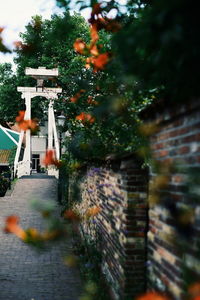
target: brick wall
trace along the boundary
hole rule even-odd
[[[122,161],[113,162],[111,166],[89,169],[81,185],[82,193],[82,201],[79,207],[83,212],[89,206],[97,205],[101,208],[101,212],[92,220],[83,224],[83,228],[84,234],[88,234],[95,239],[97,237],[99,241],[99,247],[102,254],[102,262],[101,267],[111,288],[114,299],[132,299],[135,295],[144,291],[146,286],[146,242],[147,220],[147,208],[146,204],[147,194],[147,180],[148,182],[147,170],[141,168],[141,163],[137,162],[133,159],[125,159]]]
[[[128,158],[100,168],[90,168],[81,185],[82,210],[94,205],[101,207],[101,212],[92,220],[83,224],[83,231],[94,239],[98,239],[98,245],[103,257],[102,262],[102,270],[110,284],[115,299],[134,299],[134,295],[143,291],[146,287],[146,273],[148,278],[147,283],[147,288],[169,293],[172,299],[183,300],[183,295],[188,285],[200,279],[200,168],[200,103],[196,101],[186,105],[173,106],[165,103],[161,106],[156,106],[143,114],[144,121],[156,123],[158,127],[157,131],[150,137],[150,146],[153,159],[150,168],[150,181],[147,170],[142,169],[142,164],[133,158]],[[147,197],[150,206],[147,217]],[[146,240],[147,224],[149,229]]]
[[[200,180],[200,114],[199,101],[191,104],[168,108],[162,108],[160,113],[155,106],[156,113],[152,112],[147,114],[146,119],[151,115],[151,121],[156,122],[159,127],[158,132],[151,136],[150,143],[154,159],[159,165],[164,166],[161,173],[168,178],[167,183],[161,190],[157,185],[157,191],[152,191],[153,197],[159,194],[160,201],[156,204],[150,204],[149,217],[148,250],[149,287],[158,289],[165,292],[169,292],[174,299],[183,299],[182,295],[189,284],[200,279],[200,257],[199,253],[200,237],[200,211],[199,200],[200,192],[199,188]],[[151,182],[155,182],[156,176],[160,176],[151,168]],[[186,278],[186,284],[183,283]]]

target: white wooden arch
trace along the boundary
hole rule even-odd
[[[31,100],[35,97],[41,96],[49,100],[48,113],[48,150],[53,149],[53,138],[55,143],[55,149],[56,157],[59,161],[59,144],[57,132],[56,127],[55,117],[53,108],[54,100],[58,98],[58,94],[62,92],[62,88],[47,88],[41,87],[43,88],[33,87],[17,87],[17,91],[22,93],[21,97],[25,100],[26,110],[24,120],[31,120]],[[17,178],[22,176],[31,174],[31,131],[26,129],[26,133],[22,130],[21,130],[19,142],[16,153],[14,165],[14,174],[18,173],[17,174]],[[24,137],[24,135],[26,139],[26,143],[23,157],[22,161],[19,161],[20,154]]]

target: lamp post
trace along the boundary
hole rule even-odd
[[[64,194],[64,179],[63,172],[61,168],[59,168],[59,173],[58,190],[58,199],[59,203],[62,203],[62,199]],[[61,130],[65,123],[65,121],[66,117],[61,113],[57,118],[59,129],[59,145],[60,152],[59,154],[61,160],[62,152],[62,132]]]
[[[59,127],[62,128],[64,126],[66,117],[62,114],[57,117]],[[60,148],[60,158],[61,160],[62,150],[62,132],[63,131],[59,130],[59,138],[60,146],[59,144]]]

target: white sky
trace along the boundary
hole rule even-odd
[[[58,13],[61,11],[56,5],[56,0],[0,0],[0,26],[5,28],[2,34],[3,39],[4,43],[8,48],[12,50],[14,46],[13,45],[14,42],[19,40],[19,33],[24,31],[25,27],[31,19],[32,16],[37,15],[41,15],[45,19],[49,19],[53,13]],[[0,63],[9,62],[13,63],[13,54],[4,54],[0,52]],[[85,11],[85,15],[86,19],[89,14]]]

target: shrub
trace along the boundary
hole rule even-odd
[[[9,186],[9,180],[0,175],[0,197],[3,197],[5,194]]]

